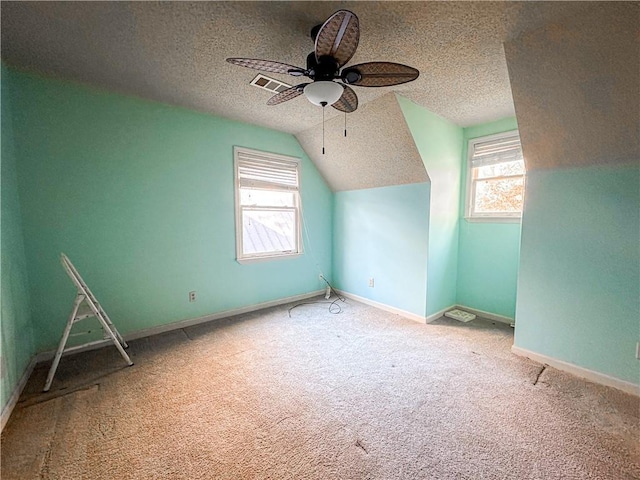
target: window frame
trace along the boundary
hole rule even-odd
[[[300,192],[301,188],[301,158],[293,157],[234,145],[234,182],[236,254],[236,261],[241,264],[247,264],[282,259],[288,259],[298,257],[303,254],[302,230],[302,213]],[[249,206],[243,207],[241,203],[241,192],[240,179],[238,174],[242,153],[253,154],[269,160],[294,163],[296,168],[297,178],[297,189],[276,188],[259,188],[268,191],[290,192],[294,194],[294,207],[264,206]],[[288,211],[293,208],[295,215],[296,230],[295,235],[296,249],[291,251],[250,254],[243,254],[243,233],[242,214],[244,210],[278,209],[280,208]]]
[[[477,144],[500,140],[517,135],[519,136],[519,129],[473,138],[468,141],[467,152],[467,157],[465,195],[465,209],[464,218],[469,222],[511,223],[520,223],[522,218],[522,211],[518,212],[502,212],[498,214],[490,213],[480,213],[474,212],[473,205],[475,197],[475,191],[476,179],[473,178],[473,172],[472,161],[475,148]],[[522,175],[525,189],[526,189],[526,164],[525,171]],[[519,175],[513,175],[505,178],[521,177]],[[491,179],[502,177],[490,177]]]

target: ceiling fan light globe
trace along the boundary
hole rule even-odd
[[[316,81],[309,84],[304,88],[304,93],[308,100],[312,103],[319,106],[327,105],[331,105],[337,101],[342,96],[344,89],[340,84],[330,81]]]

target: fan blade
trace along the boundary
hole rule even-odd
[[[295,76],[299,76],[304,75],[305,70],[295,66],[278,62],[260,59],[240,58],[227,58],[226,61],[232,64],[254,69],[271,73],[288,74]]]
[[[317,62],[323,56],[332,56],[337,62],[339,67],[347,63],[351,58],[355,52],[359,41],[359,24],[358,17],[353,13],[347,10],[340,10],[335,13],[323,24],[318,33],[315,42],[315,53]]]
[[[295,98],[303,93],[305,87],[309,83],[304,83],[289,88],[273,96],[268,100],[267,105],[277,105],[289,100]]]
[[[343,70],[341,77],[344,82],[353,85],[368,87],[379,87],[396,85],[409,82],[415,80],[419,75],[419,71],[412,67],[396,63],[388,62],[370,62],[351,66]]]
[[[342,95],[332,106],[334,108],[338,110],[346,113],[350,113],[356,110],[358,106],[358,99],[356,93],[348,86],[344,85],[344,91]]]

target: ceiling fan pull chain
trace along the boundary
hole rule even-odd
[[[347,137],[347,125],[346,127],[347,121],[347,114],[345,110],[344,115],[344,137]]]
[[[322,117],[323,115],[322,124],[322,153],[324,156],[325,152],[324,140],[325,138],[325,105],[322,105]]]

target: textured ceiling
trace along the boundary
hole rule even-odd
[[[609,163],[640,162],[640,109],[640,52],[639,3],[613,3],[606,8],[568,19],[562,22],[530,32],[505,44],[506,56],[512,81],[513,94],[518,115],[518,123],[528,170]]]
[[[113,91],[182,106],[292,133],[302,132],[321,122],[320,110],[301,97],[277,106],[266,106],[269,92],[248,85],[257,72],[228,64],[223,60],[231,56],[264,58],[302,66],[313,46],[308,31],[339,8],[349,8],[359,16],[361,29],[360,46],[350,64],[380,60],[404,63],[420,69],[421,75],[417,81],[396,87],[374,88],[356,87],[361,106],[393,90],[462,127],[514,115],[513,105],[502,44],[506,39],[564,17],[573,16],[587,9],[601,8],[596,3],[582,2],[159,2],[2,2],[2,59],[9,64],[66,79],[92,84]],[[296,78],[277,75],[278,79],[294,83]],[[326,109],[329,116],[340,115],[332,109]]]
[[[366,104],[347,118],[347,137],[344,136],[344,115],[333,118],[325,123],[325,155],[322,154],[322,138],[321,127],[313,127],[296,135],[297,139],[310,157],[333,191],[350,190],[425,182],[429,179],[423,162],[415,144],[395,95],[389,93]]]

